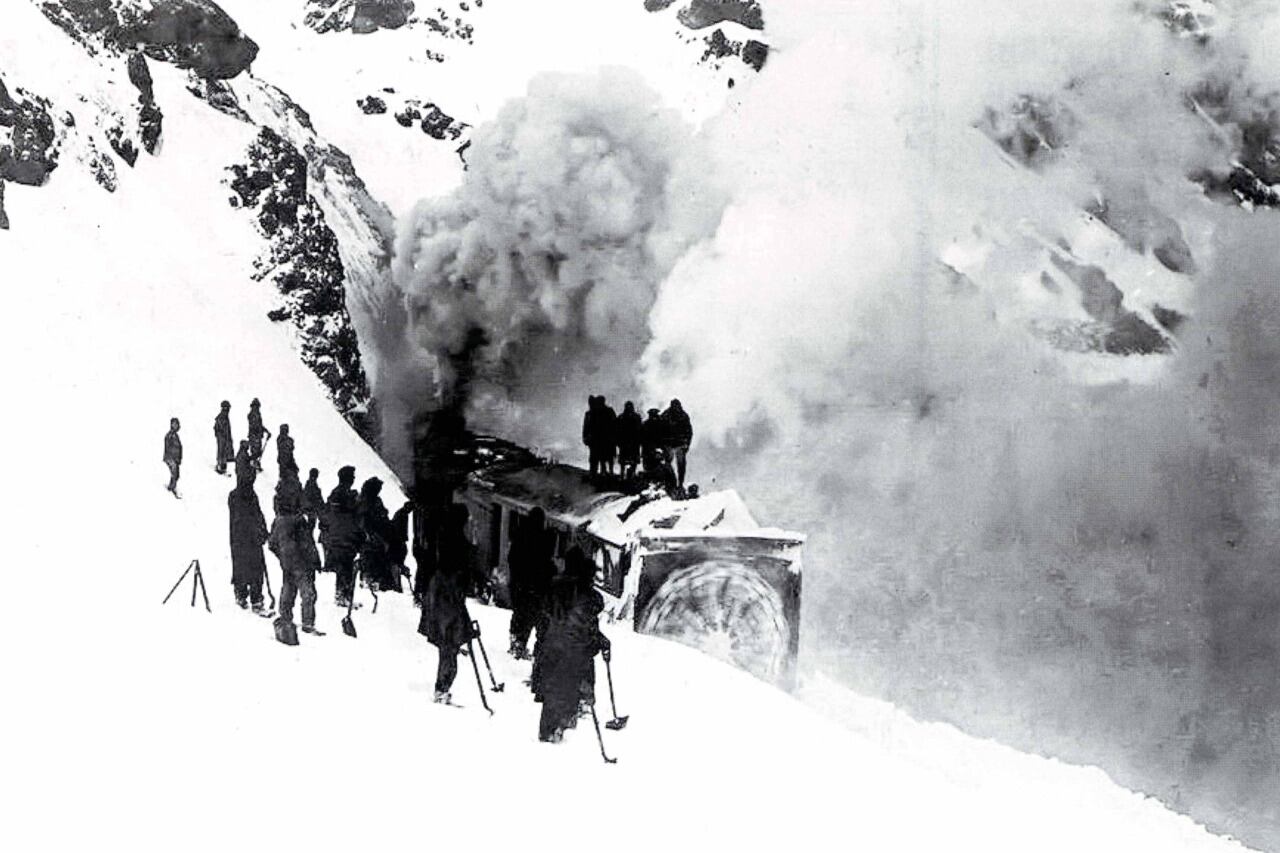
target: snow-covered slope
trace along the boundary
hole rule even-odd
[[[415,632],[416,613],[403,596],[384,595],[378,614],[357,610],[358,640],[341,635],[329,577],[321,580],[320,624],[331,632],[291,650],[274,642],[269,623],[235,608],[230,594],[225,505],[228,480],[213,473],[210,422],[222,397],[233,401],[237,436],[248,397],[260,396],[270,424],[291,423],[301,465],[321,468],[326,489],[340,463],[392,479],[327,402],[323,388],[294,356],[287,336],[260,318],[272,296],[248,280],[254,255],[250,223],[216,197],[199,191],[250,138],[252,128],[181,94],[181,78],[158,72],[156,93],[171,109],[163,157],[141,160],[130,181],[108,196],[82,172],[11,198],[19,221],[60,224],[0,242],[0,262],[40,285],[12,288],[10,310],[27,319],[5,336],[6,363],[22,367],[13,378],[9,467],[17,525],[4,633],[6,847],[26,850],[125,845],[137,850],[293,847],[321,850],[414,845],[564,849],[566,835],[609,848],[870,849],[1226,850],[1234,847],[1093,772],[1075,770],[978,744],[919,755],[914,724],[898,718],[879,731],[856,733],[824,721],[794,699],[692,651],[613,628],[620,706],[632,722],[606,742],[620,764],[602,764],[589,728],[579,728],[558,748],[536,742],[536,708],[520,685],[525,670],[503,654],[504,614],[478,609],[504,692],[491,695],[495,718],[480,711],[466,662],[456,689],[464,710],[429,703],[434,654]],[[170,415],[183,419],[186,454],[179,502],[165,492],[160,440]],[[185,585],[165,607],[160,600],[191,558],[201,561],[214,613],[190,608]],[[137,233],[150,234],[148,257],[139,260]],[[269,507],[271,465],[258,490]]]

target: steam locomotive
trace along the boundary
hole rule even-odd
[[[789,690],[794,686],[799,620],[803,535],[760,526],[735,491],[727,490],[679,500],[656,488],[593,477],[581,468],[547,461],[509,442],[466,433],[460,424],[437,420],[418,425],[415,489],[415,546],[424,547],[431,515],[451,500],[469,507],[468,536],[488,578],[493,604],[510,606],[508,552],[532,509],[541,508],[557,539],[556,555],[559,559],[576,541],[596,564],[596,586],[606,602],[606,615],[613,622],[630,622],[636,631],[671,639],[699,649]]]

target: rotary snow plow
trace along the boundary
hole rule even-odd
[[[532,510],[540,507],[557,538],[556,557],[562,557],[575,540],[586,547],[596,567],[596,585],[605,600],[609,620],[630,623],[639,632],[665,637],[699,649],[789,690],[794,686],[799,627],[802,535],[759,526],[735,491],[727,490],[679,500],[653,488],[642,491],[614,480],[597,480],[580,468],[542,461],[529,452],[500,440],[471,436],[465,449],[454,448],[448,456],[453,499],[469,508],[468,535],[489,578],[493,604],[510,607],[508,552]],[[438,481],[443,459],[436,455],[432,480]],[[419,480],[432,472],[422,470],[420,454]],[[421,546],[422,527],[414,525]]]

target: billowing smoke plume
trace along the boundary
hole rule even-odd
[[[411,410],[460,406],[474,423],[555,452],[576,446],[575,429],[588,394],[626,395],[635,389],[636,361],[649,342],[648,316],[661,282],[687,247],[712,235],[724,204],[724,194],[700,174],[706,164],[689,128],[634,73],[614,69],[587,76],[548,75],[534,79],[526,97],[507,104],[493,122],[477,129],[467,153],[468,170],[461,186],[452,196],[421,202],[400,234],[395,276],[407,299],[409,347],[418,353],[396,390]],[[426,387],[413,377],[431,377]]]
[[[861,689],[1016,745],[1093,764],[1218,826],[1270,843],[1280,841],[1276,791],[1280,772],[1280,646],[1276,468],[1280,447],[1276,211],[1207,199],[1242,178],[1235,165],[1276,138],[1274,54],[1258,31],[1276,29],[1270,5],[1024,2],[965,4],[931,2],[769,7],[776,50],[766,71],[706,135],[736,189],[714,238],[686,253],[664,283],[652,316],[653,341],[643,360],[646,398],[681,397],[695,420],[691,473],[738,487],[766,521],[808,531],[801,666],[840,674]]]

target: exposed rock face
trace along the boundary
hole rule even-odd
[[[451,13],[440,7],[418,9],[416,4],[410,0],[307,0],[307,9],[304,19],[305,25],[320,33],[347,32],[359,35],[385,30],[420,27],[442,36],[468,43],[473,39],[474,27],[465,17],[474,9],[483,7],[483,0],[457,4],[458,11]],[[428,58],[436,59],[436,55],[427,50]]]
[[[16,88],[12,97],[0,78],[0,128],[8,128],[8,134],[0,133],[0,180],[32,186],[42,186],[58,166],[59,150],[57,133],[48,100]]]
[[[235,22],[211,0],[153,0],[152,5],[114,3],[109,0],[44,0],[40,8],[46,16],[93,53],[106,49],[120,54],[139,49],[152,58],[195,71],[199,76],[220,79],[235,77],[250,66],[258,51],[258,46],[241,32]]]
[[[231,166],[229,185],[235,194],[231,204],[253,212],[258,230],[267,238],[268,246],[257,262],[256,278],[273,281],[283,300],[268,316],[275,322],[287,321],[295,328],[301,345],[302,359],[325,385],[338,410],[355,417],[367,410],[370,398],[368,382],[361,363],[356,334],[345,304],[345,272],[338,250],[338,240],[314,198],[308,192],[308,161],[295,147],[272,130],[264,127],[246,153],[246,163]]]
[[[676,12],[675,16],[680,25],[696,32],[725,22],[760,32],[764,27],[763,13],[758,0],[691,0]],[[704,64],[719,70],[727,58],[736,57],[751,69],[758,72],[763,68],[768,57],[769,47],[764,41],[756,39],[733,39],[720,26],[712,32],[700,37],[705,49],[700,59]],[[644,9],[649,12],[663,12],[675,4],[675,0],[644,0]],[[727,83],[731,88],[735,82],[731,77]],[[691,37],[686,41],[694,41],[699,37]]]

